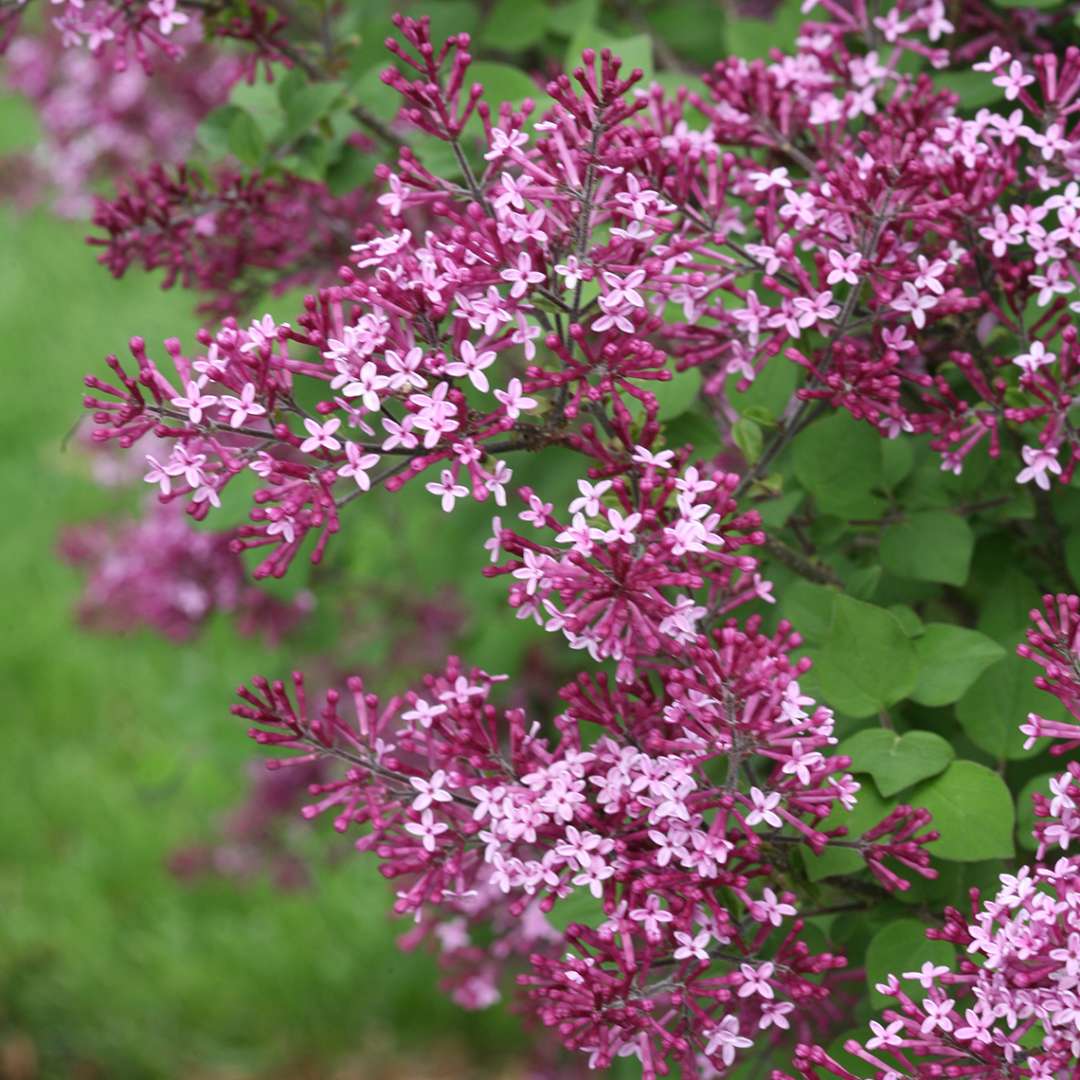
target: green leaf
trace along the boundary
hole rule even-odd
[[[837,595],[834,589],[802,580],[798,580],[778,594],[780,598],[780,609],[783,617],[789,620],[804,639],[819,642],[827,636],[832,618],[833,599]]]
[[[1065,552],[1067,569],[1074,580],[1080,580],[1080,529],[1074,528],[1069,531],[1065,544]]]
[[[885,439],[881,441],[882,467],[882,479],[885,486],[891,489],[897,486],[911,471],[914,466],[915,452],[913,440],[909,438],[899,437],[894,439]]]
[[[386,67],[385,63],[381,62],[372,67],[351,74],[348,88],[351,98],[371,115],[386,123],[393,121],[401,108],[402,100],[396,90],[382,82],[381,73]]]
[[[728,21],[725,34],[728,54],[746,59],[766,58],[772,48],[791,50],[804,18],[802,14],[800,0],[785,0],[768,21],[747,17],[732,18]]]
[[[719,4],[714,0],[680,0],[676,3],[643,3],[639,0],[634,9],[636,16],[639,9],[647,21],[654,39],[662,41],[683,61],[691,61],[686,66],[694,71],[710,69],[723,50],[724,24],[729,17],[726,4]],[[694,77],[685,69],[678,72],[661,72],[657,77],[658,81],[666,75],[676,76],[684,86]]]
[[[318,121],[329,112],[343,91],[343,86],[336,82],[320,82],[307,85],[295,91],[288,99],[286,106],[286,121],[281,137],[282,141],[289,142],[310,131]]]
[[[956,707],[957,719],[972,742],[997,759],[1021,759],[1030,757],[1040,752],[1041,744],[1026,751],[1022,748],[1026,737],[1018,729],[1031,711],[1052,719],[1061,717],[1060,704],[1050,695],[1035,688],[1033,681],[1035,671],[1029,663],[1015,655],[1009,655],[982,675],[960,699]]]
[[[1004,95],[1004,88],[994,85],[990,74],[968,70],[943,72],[934,75],[935,83],[942,88],[951,90],[958,95],[960,108],[965,109],[977,109],[1000,100]]]
[[[916,687],[911,696],[918,703],[929,706],[941,706],[951,704],[959,700],[985,670],[1005,657],[1006,651],[996,642],[977,631],[943,623],[931,623],[926,625],[924,633],[914,643],[920,670]]]
[[[929,510],[912,514],[906,521],[885,528],[882,533],[880,551],[883,565],[887,571],[900,577],[958,585],[963,585],[967,578],[974,542],[973,532],[965,520],[958,515],[943,511]]]
[[[795,439],[792,449],[795,475],[803,487],[812,494],[822,511],[844,517],[861,516],[868,492],[880,483],[882,470],[881,438],[868,424],[854,420],[845,413],[836,413],[811,425]]]
[[[439,42],[453,34],[465,32],[471,34],[475,33],[479,18],[481,5],[474,0],[438,0],[438,2],[430,2],[421,9],[431,17],[430,37],[432,41]],[[384,39],[387,19],[385,17],[380,24],[380,41]],[[400,5],[394,4],[390,10],[394,10]]]
[[[493,49],[514,52],[527,48],[542,39],[547,29],[550,15],[556,15],[555,11],[550,12],[543,0],[497,0],[483,24],[480,37],[483,45]]]
[[[784,412],[797,386],[800,372],[799,366],[790,362],[784,362],[778,357],[768,362],[746,389],[739,389],[743,377],[734,373],[726,379],[726,393],[731,405],[742,415],[775,422]]]
[[[682,372],[676,372],[670,381],[651,383],[648,388],[656,395],[659,408],[658,417],[661,421],[674,419],[692,407],[699,397],[702,379],[700,369],[692,368]]]
[[[741,416],[732,427],[732,438],[736,445],[742,453],[747,463],[752,465],[757,461],[761,454],[763,446],[763,434],[760,426],[752,420]]]
[[[223,157],[230,152],[229,147],[230,129],[236,117],[244,113],[238,106],[227,104],[212,110],[198,126],[196,134],[197,141],[212,160]]]
[[[290,100],[300,91],[309,84],[308,79],[303,70],[297,66],[288,71],[277,83],[277,98],[282,107],[287,109]]]
[[[461,170],[452,147],[445,141],[427,133],[418,133],[409,135],[409,144],[414,154],[430,172],[437,176],[447,179],[461,179]]]
[[[345,195],[370,182],[373,178],[376,159],[372,154],[363,152],[354,146],[346,144],[337,158],[326,172],[326,182],[331,194],[339,197]]]
[[[232,117],[228,131],[228,149],[241,163],[251,166],[259,166],[266,149],[266,142],[252,115],[239,109]]]
[[[851,771],[857,773],[870,773],[882,796],[889,797],[921,781],[937,775],[943,771],[955,757],[955,750],[940,736],[929,731],[913,730],[902,735],[883,728],[872,728],[858,732],[837,747],[837,753],[847,755],[852,758]]]
[[[250,84],[245,81],[237,83],[231,91],[229,103],[238,107],[253,119],[265,141],[270,142],[282,128],[284,121],[284,111],[278,96],[276,84],[261,78]]]
[[[708,460],[716,456],[723,448],[716,422],[699,406],[694,406],[685,411],[664,426],[668,445],[674,446],[693,445],[695,458]]]
[[[917,638],[923,631],[923,624],[917,613],[909,605],[897,603],[889,606],[888,610],[896,617],[909,638]]]
[[[918,971],[925,962],[952,967],[955,957],[954,947],[950,943],[926,938],[926,926],[917,920],[908,918],[895,921],[886,926],[873,937],[867,950],[865,962],[867,984],[873,1005],[879,1008],[895,1004],[895,1000],[877,992],[874,986],[885,981],[889,975],[895,975],[904,984],[903,973]],[[904,988],[911,994],[911,984]]]
[[[781,529],[805,497],[805,493],[797,489],[760,502],[755,502],[755,506],[761,517],[762,525],[767,529]]]
[[[588,888],[578,888],[562,899],[557,901],[547,917],[552,926],[561,932],[565,932],[567,927],[574,922],[595,928],[607,920],[601,901],[593,897]]]
[[[874,595],[882,574],[882,568],[877,565],[858,567],[846,577],[845,584],[848,594],[857,599],[869,601]]]
[[[569,0],[550,11],[549,28],[554,35],[567,38],[572,37],[576,29],[584,25],[593,26],[598,22],[600,7],[600,0]]]
[[[495,112],[502,101],[508,101],[518,105],[526,98],[537,100],[542,97],[543,92],[531,78],[523,72],[508,64],[486,61],[476,61],[471,64],[466,75],[468,85],[479,82],[485,86],[485,99]]]
[[[935,857],[956,862],[975,862],[996,858],[1008,858],[1013,856],[1015,811],[1011,794],[1003,778],[998,774],[975,762],[960,760],[952,763],[944,773],[922,784],[912,792],[906,802],[930,811],[933,816],[931,827],[940,832],[940,839],[928,845],[927,850]]]
[[[1040,594],[1032,580],[1015,569],[1001,571],[1001,562],[995,561],[996,573],[987,576],[987,585],[974,597],[980,604],[976,627],[981,632],[997,640],[1011,641],[1020,640],[1028,623],[1028,612],[1039,604]],[[978,587],[973,584],[968,586],[973,590]]]
[[[335,148],[330,141],[311,134],[305,134],[298,139],[294,146],[293,152],[280,159],[283,167],[288,171],[302,178],[316,182],[323,180],[335,154]]]
[[[917,665],[914,648],[896,617],[885,609],[842,595],[835,595],[830,626],[817,661],[819,679],[828,704],[854,719],[870,716],[909,695],[916,685]]]

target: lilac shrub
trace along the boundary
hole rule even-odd
[[[516,981],[518,1007],[594,1070],[634,1057],[643,1077],[773,1067],[774,1077],[1078,1076],[1077,840],[1080,773],[1072,762],[1033,797],[1035,862],[1013,863],[1014,789],[1036,779],[1038,755],[1080,746],[1076,506],[1080,204],[1080,48],[1069,43],[1072,8],[906,0],[888,6],[806,0],[794,51],[720,58],[700,79],[654,80],[605,47],[511,101],[486,86],[468,32],[434,37],[430,20],[398,14],[381,85],[400,99],[387,121],[337,87],[334,49],[320,63],[265,12],[225,28],[254,47],[247,62],[291,69],[281,101],[326,134],[340,114],[356,120],[352,150],[394,154],[375,168],[375,194],[359,182],[340,195],[282,168],[302,128],[264,146],[230,113],[233,161],[216,172],[153,169],[96,210],[113,272],[138,264],[209,295],[223,318],[193,343],[130,341],[131,360],[86,378],[95,439],[140,455],[163,510],[228,526],[228,552],[261,579],[285,577],[301,558],[320,565],[393,496],[455,518],[482,503],[492,519],[489,538],[466,537],[475,570],[502,586],[511,612],[580,656],[559,693],[523,701],[527,672],[489,673],[456,657],[409,689],[380,698],[358,674],[315,694],[303,676],[253,680],[234,709],[281,768],[311,779],[305,817],[328,815],[394,884],[394,913],[414,921],[404,943],[437,951],[449,991],[464,1007],[490,1006]],[[865,1036],[834,1039],[870,1008],[854,988],[896,927],[920,917],[914,949],[952,958],[886,972],[867,987],[891,1003]],[[121,37],[88,41],[91,52],[169,50],[176,5]],[[254,282],[313,286],[295,318],[243,312]],[[1005,654],[1034,595],[1054,589],[1018,652],[1041,666],[1030,711],[1028,680]],[[73,40],[126,6],[102,1],[85,11],[64,4]]]

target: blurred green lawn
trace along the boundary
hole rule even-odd
[[[130,498],[98,488],[76,443],[63,451],[62,440],[80,414],[80,377],[137,332],[152,342],[194,330],[191,296],[164,292],[144,276],[113,282],[83,242],[84,226],[0,208],[0,357],[8,374],[0,446],[0,473],[7,510],[0,541],[0,657],[4,731],[0,771],[0,1046],[33,1044],[41,1076],[162,1077],[250,1073],[299,1062],[328,1065],[344,1055],[391,1056],[403,1049],[431,1056],[449,1039],[478,1061],[507,1048],[514,1028],[503,1014],[468,1016],[438,994],[432,958],[396,952],[386,884],[325,825],[297,825],[297,844],[310,855],[315,884],[308,892],[281,894],[267,883],[177,882],[164,866],[171,851],[194,841],[212,839],[219,815],[243,797],[251,745],[227,710],[236,685],[256,672],[281,672],[296,662],[256,642],[237,638],[221,620],[194,643],[178,647],[143,631],[124,638],[87,635],[74,625],[72,611],[81,580],[53,554],[60,527],[130,505]],[[33,137],[13,103],[0,101],[0,149]]]

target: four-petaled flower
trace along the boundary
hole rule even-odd
[[[406,831],[420,838],[424,849],[429,852],[435,852],[437,837],[448,830],[450,826],[444,822],[436,822],[431,809],[426,809],[421,813],[420,820],[407,822],[404,827]]]
[[[466,339],[462,341],[459,348],[460,360],[454,360],[447,364],[445,369],[448,374],[459,377],[465,375],[477,390],[486,393],[489,389],[489,383],[484,371],[495,362],[497,355],[492,349],[478,353],[472,342]]]
[[[752,1046],[752,1040],[739,1034],[740,1027],[738,1018],[732,1015],[728,1015],[723,1018],[720,1023],[708,1031],[708,1039],[705,1050],[706,1056],[712,1056],[719,1053],[722,1062],[725,1067],[730,1067],[733,1063],[738,1049],[744,1049]]]
[[[344,446],[348,461],[337,470],[337,474],[344,478],[352,478],[360,490],[366,491],[370,489],[371,482],[367,472],[376,465],[380,459],[379,455],[374,453],[363,454],[361,446],[349,440]]]
[[[341,420],[335,416],[321,424],[316,420],[309,418],[304,418],[304,425],[309,434],[308,438],[301,443],[300,448],[301,453],[313,453],[321,449],[335,451],[341,449],[341,442],[333,435],[341,427]]]
[[[500,272],[500,276],[504,280],[512,283],[510,294],[512,298],[519,298],[526,293],[531,285],[540,283],[545,280],[545,274],[540,271],[533,270],[531,256],[526,252],[520,252],[517,258],[516,265]]]
[[[762,822],[774,828],[780,828],[783,820],[774,812],[781,802],[781,795],[778,791],[766,794],[756,787],[751,787],[749,794],[754,808],[747,814],[745,819],[748,826],[753,826]]]
[[[933,309],[939,303],[935,295],[921,294],[913,283],[905,281],[902,285],[902,295],[894,299],[891,304],[892,308],[901,312],[910,313],[912,321],[917,328],[922,329],[926,324],[926,311]]]
[[[496,389],[493,394],[503,406],[509,419],[516,420],[522,411],[526,411],[536,408],[538,402],[533,398],[524,395],[524,390],[521,380],[515,377],[511,379],[506,390]]]
[[[466,497],[469,493],[469,489],[465,486],[457,483],[453,472],[449,469],[442,469],[439,481],[428,482],[425,486],[427,490],[433,494],[440,496],[442,511],[451,513],[457,499]]]
[[[218,396],[210,394],[203,394],[203,388],[208,380],[203,376],[197,380],[188,382],[186,386],[186,395],[171,398],[171,404],[187,411],[189,420],[194,424],[200,424],[203,418],[204,411],[218,402]]]
[[[1025,466],[1016,477],[1017,482],[1023,484],[1034,480],[1037,486],[1043,490],[1049,490],[1051,486],[1050,474],[1057,475],[1061,474],[1063,468],[1057,458],[1058,451],[1057,447],[1047,448],[1033,448],[1025,445],[1021,451]]]
[[[239,398],[231,395],[222,396],[220,400],[222,405],[232,411],[229,420],[230,426],[237,428],[244,424],[249,416],[265,416],[266,410],[263,405],[255,401],[256,389],[254,383],[246,383],[241,390]]]

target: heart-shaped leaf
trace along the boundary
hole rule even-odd
[[[958,701],[986,669],[1006,656],[1005,650],[996,642],[977,631],[947,624],[930,623],[915,643],[915,649],[919,664],[918,682],[911,696],[918,703],[933,707],[946,705]]]
[[[879,727],[858,732],[838,746],[838,753],[849,755],[852,760],[851,771],[857,773],[869,773],[882,796],[888,797],[920,781],[937,775],[945,770],[956,754],[948,742],[939,735],[926,731],[911,731],[903,735]]]
[[[899,577],[917,580],[962,585],[967,579],[974,542],[974,534],[965,519],[945,511],[929,510],[915,513],[902,522],[885,528],[881,536],[880,555],[885,570]]]
[[[1037,755],[1047,745],[1042,740],[1030,749],[1024,749],[1025,737],[1019,730],[1019,725],[1029,712],[1036,712],[1048,719],[1056,720],[1064,718],[1064,711],[1056,698],[1034,686],[1032,665],[1015,655],[1010,655],[984,672],[956,703],[956,715],[967,736],[981,749],[999,759],[1019,760]]]
[[[977,862],[998,858],[1010,858],[1014,851],[1015,809],[1011,792],[1001,775],[974,762],[959,760],[953,762],[944,773],[920,785],[905,801],[929,810],[933,816],[931,827],[941,832],[940,839],[928,845],[927,849],[932,856],[956,862]]]
[[[909,695],[915,687],[917,679],[917,663],[913,646],[897,619],[888,610],[837,593],[833,599],[831,621],[821,649],[814,657],[821,686],[829,704],[848,716],[858,718],[870,716]]]
[[[843,517],[866,517],[867,501],[875,502],[869,492],[880,483],[882,466],[881,441],[869,425],[854,420],[846,414],[836,413],[831,416],[808,426],[792,444],[792,458],[795,474],[803,488],[812,494],[823,511]]]

